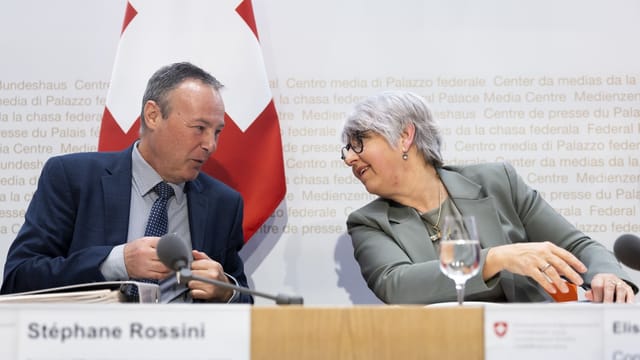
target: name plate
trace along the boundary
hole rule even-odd
[[[14,351],[5,358],[20,359],[79,359],[102,358],[112,360],[138,358],[169,359],[237,359],[248,360],[250,356],[250,305],[184,304],[30,304],[0,306],[0,316],[3,320],[0,334],[9,333],[8,329],[13,327],[13,345],[2,339],[3,350]]]
[[[603,359],[640,359],[640,305],[607,305],[604,310],[604,325],[603,329],[604,347],[604,354]]]
[[[515,359],[521,360],[532,359],[578,359],[585,360],[590,359],[599,360],[603,359],[603,347],[602,343],[603,325],[602,309],[597,304],[556,304],[548,303],[546,304],[522,304],[486,305],[484,314],[485,356],[486,360],[505,359]]]

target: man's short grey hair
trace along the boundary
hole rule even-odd
[[[434,120],[431,112],[423,98],[414,93],[406,91],[386,91],[367,98],[356,105],[353,111],[346,120],[342,133],[342,142],[347,143],[354,137],[366,131],[372,131],[381,135],[391,144],[396,144],[402,133],[409,124],[413,124],[415,128],[414,142],[426,161],[437,167],[443,167],[443,160],[441,152],[442,139],[440,131]]]
[[[140,119],[140,132],[142,133],[146,127],[144,115],[144,108],[147,101],[152,100],[156,102],[160,109],[162,116],[166,118],[171,110],[169,102],[169,93],[186,80],[192,79],[201,81],[201,82],[210,86],[217,91],[223,86],[215,77],[199,67],[188,62],[180,62],[168,65],[161,68],[154,73],[148,81],[147,86],[142,101],[142,105]]]

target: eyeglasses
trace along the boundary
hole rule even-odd
[[[349,151],[351,150],[355,153],[358,154],[362,153],[363,149],[364,149],[363,140],[363,134],[361,133],[353,136],[349,143],[341,149],[341,158],[344,162],[347,156]]]

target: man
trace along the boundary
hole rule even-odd
[[[177,284],[174,276],[158,259],[155,249],[161,235],[148,236],[147,220],[160,193],[155,187],[158,183],[169,191],[163,232],[175,233],[193,247],[192,274],[247,287],[243,263],[238,253],[243,244],[242,222],[243,203],[239,193],[199,170],[216,149],[219,135],[224,126],[224,106],[219,90],[222,86],[212,75],[189,63],[177,63],[159,69],[149,80],[142,102],[140,139],[125,151],[110,153],[81,153],[53,157],[44,165],[37,189],[26,213],[25,222],[11,246],[8,253],[1,293],[21,292],[74,284],[114,280],[147,279],[159,281],[162,302],[210,301],[215,302],[253,302],[252,297],[224,288],[197,281],[188,282],[188,287]]]

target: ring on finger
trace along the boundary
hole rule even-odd
[[[623,284],[622,281],[620,281],[608,280],[608,282],[612,284],[616,287],[621,286]]]
[[[546,273],[545,272],[549,267],[551,267],[551,264],[550,263],[546,263],[543,267],[539,269],[542,273]]]

